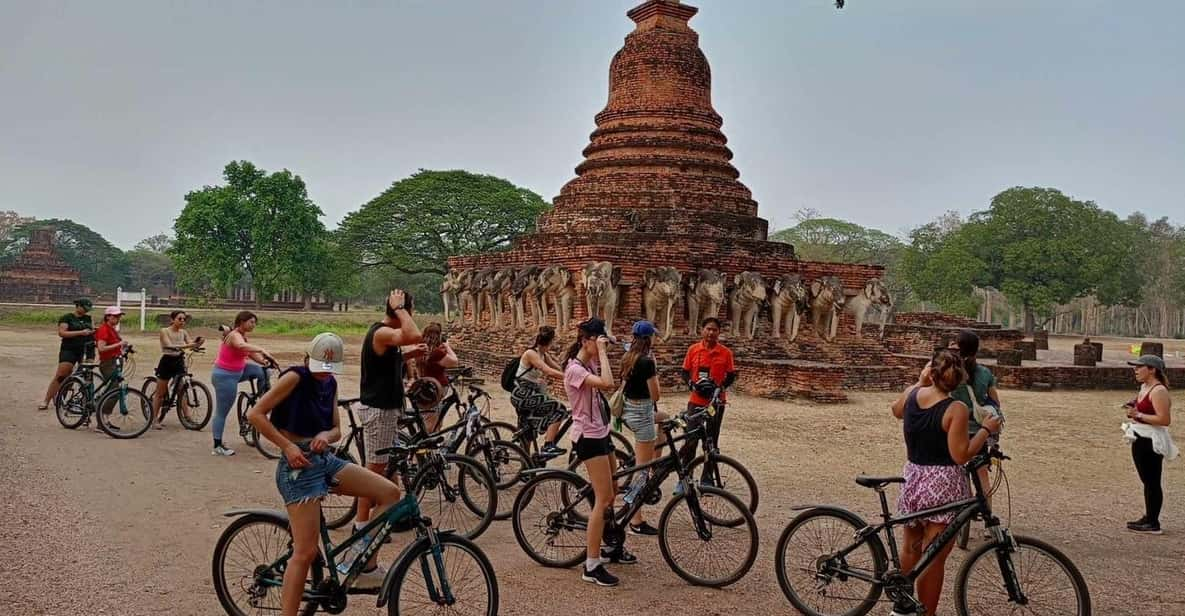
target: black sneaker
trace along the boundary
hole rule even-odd
[[[582,580],[589,582],[595,583],[600,586],[609,587],[614,587],[618,585],[618,578],[609,573],[602,564],[598,564],[597,567],[590,571],[586,567],[582,567]]]
[[[658,534],[658,530],[652,526],[647,522],[643,521],[640,525],[629,524],[628,527],[630,533],[634,535],[649,536],[654,536]]]
[[[1141,525],[1147,523],[1147,516],[1143,516],[1137,520],[1125,523],[1130,527],[1134,525]]]
[[[540,450],[540,457],[542,457],[549,460],[564,454],[567,453],[567,450],[559,447],[553,443],[549,443],[544,445]]]
[[[609,547],[602,547],[601,552],[601,559],[607,559],[610,563],[621,564],[628,564],[626,565],[636,564],[638,560],[636,556],[626,550],[622,547],[615,548]]]
[[[1135,532],[1144,534],[1157,535],[1163,534],[1163,533],[1158,523],[1146,522],[1140,523],[1128,523],[1127,526],[1128,530]]]

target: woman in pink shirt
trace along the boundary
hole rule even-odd
[[[604,586],[616,586],[619,580],[605,569],[604,562],[635,563],[637,559],[622,548],[602,550],[601,543],[606,513],[615,498],[615,487],[612,479],[613,467],[611,460],[612,446],[609,434],[609,411],[602,392],[614,389],[615,385],[607,353],[608,340],[604,322],[595,317],[579,324],[577,340],[567,351],[564,375],[564,385],[568,398],[573,422],[570,433],[575,454],[584,464],[595,494],[595,502],[588,521],[586,561],[582,569],[582,580]]]
[[[212,429],[214,444],[212,454],[220,456],[234,455],[234,450],[225,447],[222,441],[227,415],[237,396],[238,386],[248,368],[247,359],[250,358],[263,365],[275,365],[275,359],[261,347],[248,343],[246,335],[255,329],[257,321],[256,315],[248,311],[243,311],[236,315],[233,327],[222,340],[212,373],[211,382],[215,390],[216,406]]]

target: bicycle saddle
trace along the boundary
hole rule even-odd
[[[863,475],[856,477],[855,482],[861,486],[875,489],[879,489],[894,483],[904,483],[905,478],[897,476],[887,476],[883,477],[867,476]]]
[[[361,398],[349,398],[347,399],[338,399],[337,404],[342,407],[348,407],[353,405],[353,403],[358,402]]]
[[[444,436],[435,436],[410,443],[400,443],[387,448],[383,448],[375,451],[375,455],[383,456],[386,455],[393,455],[397,457],[401,457],[409,455],[421,449],[435,449],[440,447],[444,441]]]

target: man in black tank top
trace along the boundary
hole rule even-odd
[[[411,295],[401,290],[392,290],[389,296],[384,319],[372,325],[365,336],[361,356],[360,400],[355,409],[363,426],[363,436],[366,452],[365,467],[381,475],[386,471],[387,456],[374,455],[374,451],[391,446],[395,440],[404,405],[405,396],[403,378],[404,360],[423,352],[422,335],[411,314],[413,304]],[[355,528],[360,529],[369,521],[372,503],[367,499],[359,498]]]

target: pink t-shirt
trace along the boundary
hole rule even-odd
[[[244,370],[246,366],[246,362],[249,352],[240,349],[236,349],[224,341],[221,345],[215,362],[215,366],[231,372],[240,372]],[[246,338],[244,335],[244,342]]]
[[[585,380],[592,372],[578,361],[573,359],[566,364],[564,374],[564,386],[569,402],[573,423],[570,435],[573,443],[584,437],[599,439],[607,437],[609,432],[609,426],[604,420],[600,406],[598,392],[594,387],[585,384]],[[599,375],[599,364],[593,360],[588,366]]]

